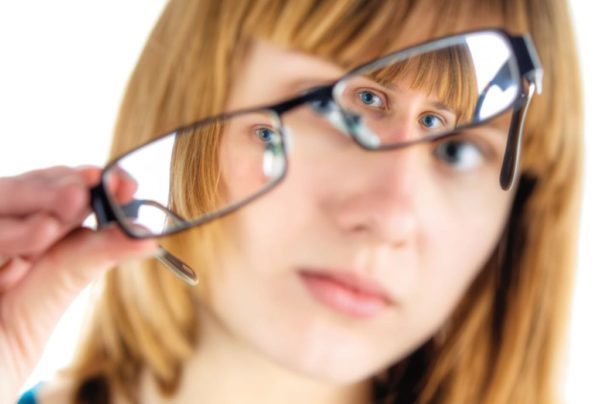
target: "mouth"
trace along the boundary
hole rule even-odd
[[[348,271],[335,271],[305,270],[299,270],[300,278],[312,296],[319,302],[342,313],[361,318],[372,317],[383,312],[393,302],[383,289],[374,281]]]

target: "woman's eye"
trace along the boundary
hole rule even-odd
[[[443,127],[444,123],[443,119],[438,116],[434,114],[426,114],[419,119],[419,124],[426,129],[439,129]]]
[[[256,136],[261,142],[266,143],[271,143],[274,141],[275,133],[273,129],[265,127],[258,127],[260,128],[256,128],[254,132]]]
[[[475,143],[465,140],[447,140],[439,143],[435,145],[434,152],[435,157],[445,164],[458,171],[465,171],[474,169],[481,165],[484,159],[484,154],[480,148]]]
[[[361,103],[370,107],[383,108],[385,105],[384,101],[381,96],[378,95],[374,92],[369,90],[364,90],[357,93]]]

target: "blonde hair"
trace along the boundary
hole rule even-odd
[[[472,118],[470,115],[474,109],[476,103],[477,89],[476,74],[469,51],[466,45],[455,45],[446,49],[441,49],[431,52],[415,55],[404,61],[392,64],[368,74],[368,77],[385,87],[399,78],[409,79],[411,89],[418,89],[427,94],[435,94],[439,100],[457,112],[457,123],[466,123]]]
[[[248,41],[257,37],[315,54],[349,67],[391,50],[409,27],[418,6],[433,9],[441,17],[431,29],[431,37],[454,32],[479,15],[498,15],[510,32],[531,32],[545,70],[544,94],[534,99],[526,124],[521,165],[523,174],[505,233],[498,246],[442,330],[412,354],[388,369],[385,379],[376,383],[376,398],[385,402],[501,403],[551,403],[558,400],[567,316],[571,296],[580,189],[581,131],[581,110],[577,63],[566,1],[544,0],[436,1],[427,6],[424,1],[219,0],[209,1],[174,0],[169,2],[149,39],[128,86],[119,115],[111,155],[118,155],[158,134],[223,110],[231,81],[243,57]],[[176,390],[185,358],[195,349],[198,320],[196,309],[199,297],[209,293],[206,271],[217,258],[210,255],[219,239],[217,223],[191,231],[205,241],[189,246],[191,237],[187,232],[164,241],[174,254],[195,263],[202,263],[199,294],[150,261],[126,266],[108,274],[86,338],[70,371],[79,382],[76,402],[108,401],[108,386],[115,388],[135,402],[134,391],[142,369],[150,373],[166,395]]]

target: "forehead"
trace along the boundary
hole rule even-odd
[[[443,36],[471,30],[494,27],[504,28],[514,32],[516,23],[507,24],[503,14],[506,9],[499,1],[451,0],[422,0],[411,2],[399,0],[359,2],[365,6],[359,10],[353,10],[351,5],[358,2],[315,2],[310,11],[302,10],[301,4],[306,5],[314,1],[308,0],[301,2],[286,2],[286,9],[272,21],[258,20],[256,27],[249,23],[244,30],[250,37],[262,39],[290,49],[294,49],[321,57],[345,69],[353,67],[380,56],[415,44]],[[320,4],[337,4],[328,8]]]
[[[253,101],[243,102],[241,97],[235,103],[237,107],[271,103],[283,99],[311,86],[334,80],[353,67],[400,49],[446,35],[483,28],[498,27],[506,28],[500,7],[496,10],[486,1],[452,0],[419,0],[408,7],[408,2],[400,0],[367,2],[362,4],[376,4],[359,11],[352,10],[350,1],[325,2],[313,0],[287,1],[273,13],[272,9],[277,0],[255,2],[241,30],[252,46],[246,49],[244,57],[239,58],[238,73],[252,79],[241,86],[252,94]],[[234,89],[240,87],[240,80],[234,80]],[[252,82],[260,84],[260,88],[252,88]],[[229,101],[228,109],[234,107]]]
[[[403,22],[402,26],[398,28],[398,33],[390,43],[390,47],[404,47],[436,38],[457,33],[487,28],[507,28],[500,11],[482,7],[485,1],[478,2],[470,1],[454,2],[454,7],[435,7],[436,2],[423,1],[418,3]]]

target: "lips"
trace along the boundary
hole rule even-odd
[[[383,288],[375,281],[348,271],[310,270],[301,270],[299,273],[305,285],[311,294],[317,301],[337,310],[353,316],[362,317],[370,317],[380,313],[391,304],[392,300]]]

